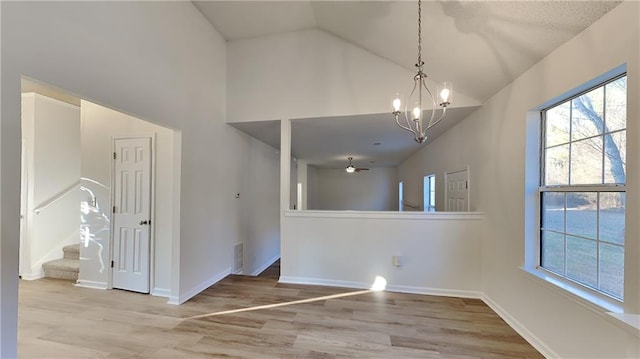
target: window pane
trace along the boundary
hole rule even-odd
[[[429,177],[430,195],[430,201],[429,203],[431,207],[435,207],[435,175],[434,177],[433,175]]]
[[[573,192],[566,195],[567,208],[566,213],[566,233],[574,235],[588,237],[593,239],[597,239],[597,194],[592,192]]]
[[[606,85],[606,115],[605,120],[608,131],[614,131],[626,128],[626,97],[627,79],[626,76]]]
[[[544,192],[542,195],[542,227],[546,230],[553,230],[561,232],[564,232],[565,228],[564,220],[565,210],[565,197],[564,193],[558,192]]]
[[[569,142],[570,118],[570,110],[569,101],[546,111],[546,148],[560,144]]]
[[[564,185],[568,184],[569,176],[569,145],[564,145],[555,147],[546,150],[545,175],[545,185]]]
[[[623,285],[624,263],[624,248],[620,246],[612,245],[604,243],[600,243],[599,262],[599,272],[600,284],[598,289],[602,290],[604,292],[619,298],[623,298]]]
[[[599,226],[599,240],[622,245],[624,244],[625,231],[625,207],[626,195],[622,192],[610,192],[606,193],[600,193]]]
[[[571,173],[570,184],[602,184],[602,147],[603,137],[596,137],[575,142],[571,146]]]
[[[605,135],[605,170],[604,174],[605,178],[605,183],[616,183],[621,184],[626,183],[626,130]]]
[[[547,231],[542,231],[541,250],[541,263],[542,267],[560,274],[564,275],[565,257],[564,234]]]
[[[596,252],[597,250],[595,241],[574,237],[568,235],[566,236],[567,244],[567,255],[566,257],[567,277],[595,288],[597,287],[597,273]]]
[[[572,123],[571,134],[572,140],[576,140],[597,135],[603,133],[603,129],[604,87],[599,87],[571,101],[572,105]]]

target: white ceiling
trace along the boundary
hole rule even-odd
[[[455,91],[471,97],[482,103],[556,48],[583,30],[620,3],[612,1],[524,1],[426,1],[422,4],[423,52],[426,73],[436,81],[453,81]],[[195,1],[194,3],[217,30],[229,41],[313,28],[323,30],[413,71],[417,52],[417,3],[413,1]],[[354,148],[351,153],[343,153],[342,158],[352,154],[357,160],[359,152],[365,157],[383,154],[368,148]],[[311,156],[311,148],[296,148],[310,142],[298,143],[294,136],[293,152]],[[404,136],[401,141],[411,142],[408,134],[396,128],[384,129]],[[326,146],[338,148],[339,144],[330,138],[320,140]],[[293,133],[301,136],[304,131],[295,124]],[[332,135],[350,131],[333,128]],[[347,119],[332,119],[332,123],[345,123]],[[379,156],[375,164],[388,163]],[[384,120],[393,122],[389,115]],[[239,129],[248,125],[236,125]]]

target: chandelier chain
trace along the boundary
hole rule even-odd
[[[422,34],[421,27],[421,0],[418,0],[418,60],[416,64],[416,67],[421,68],[423,64],[421,57],[421,51],[422,47],[421,45],[422,39],[421,32]]]

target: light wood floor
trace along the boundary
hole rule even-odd
[[[277,284],[279,266],[275,265],[259,277],[230,276],[181,306],[167,305],[166,299],[116,290],[107,291],[78,288],[63,280],[47,279],[20,282],[18,347],[20,358],[311,358],[543,358],[480,300],[378,292],[365,292],[341,288]],[[349,292],[361,292],[354,295],[265,309],[191,319],[184,318],[222,311],[303,300]]]

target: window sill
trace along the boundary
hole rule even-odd
[[[533,268],[520,267],[524,274],[528,274],[527,277],[536,281],[577,302],[591,310],[603,314],[606,312],[623,313],[623,308],[621,303],[613,299],[607,299],[603,296],[600,296],[567,281],[563,281],[553,276],[548,274],[544,271]]]
[[[640,338],[640,314],[634,314],[624,313],[623,307],[621,303],[613,299],[608,299],[603,296],[596,295],[587,290],[581,288],[577,285],[562,281],[540,270],[520,267],[521,271],[525,277],[530,279],[556,292],[573,301],[585,308],[601,316],[606,320],[634,335]]]

